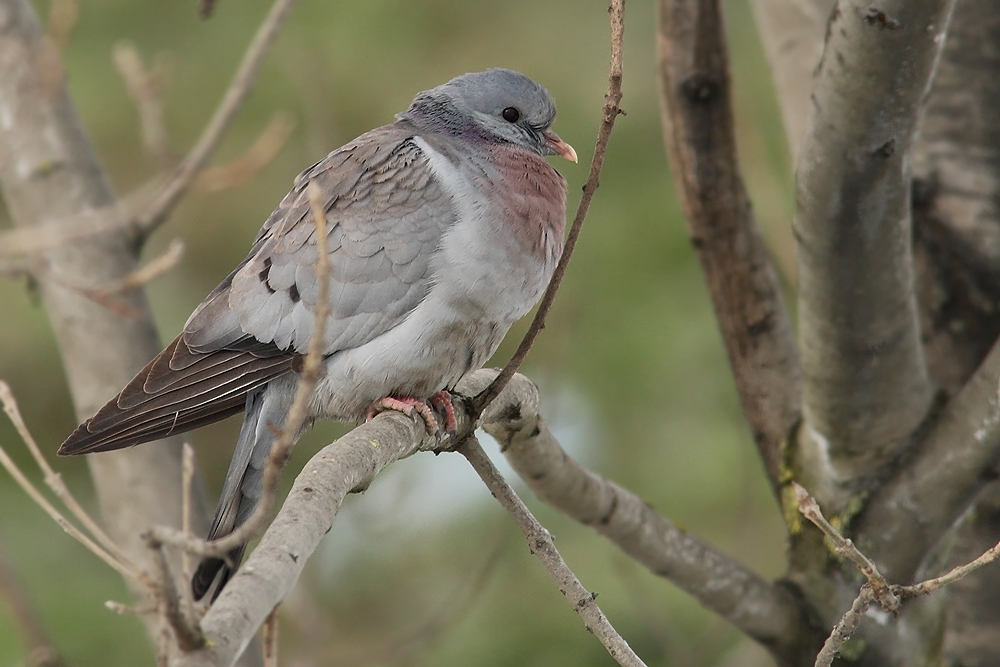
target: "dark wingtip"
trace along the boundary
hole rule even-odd
[[[58,456],[71,456],[85,453],[87,451],[86,442],[93,435],[86,429],[89,421],[80,425],[60,446],[57,452]]]
[[[229,552],[228,559],[209,557],[202,560],[192,578],[191,585],[193,595],[195,600],[200,600],[215,586],[212,595],[212,603],[216,600],[229,580],[231,579],[242,559],[247,545],[243,545]]]
[[[223,580],[228,579],[228,568],[225,564],[225,560],[218,558],[205,558],[200,563],[192,578],[191,585],[193,596],[195,600],[200,600],[208,593],[216,579],[220,571],[223,571]],[[221,590],[222,585],[221,583],[213,597],[213,601]]]

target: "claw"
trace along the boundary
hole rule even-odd
[[[451,395],[447,390],[442,390],[431,396],[430,401],[433,407],[441,411],[445,414],[445,430],[453,435],[457,432],[457,421]]]
[[[366,420],[370,420],[382,411],[391,410],[403,413],[409,416],[419,415],[424,422],[427,429],[430,433],[437,433],[440,429],[439,423],[432,409],[424,401],[411,397],[387,397],[371,404],[366,411]],[[452,420],[454,416],[452,411]]]

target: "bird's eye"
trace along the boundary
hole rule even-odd
[[[520,118],[520,113],[517,108],[512,107],[508,107],[502,110],[502,117],[508,122],[513,123],[517,122]]]

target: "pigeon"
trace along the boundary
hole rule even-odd
[[[329,315],[323,333],[323,373],[308,403],[308,426],[317,418],[356,423],[386,408],[419,413],[430,430],[439,427],[426,401],[445,402],[446,426],[455,423],[448,390],[491,357],[512,324],[527,313],[540,298],[562,253],[565,224],[566,180],[544,157],[559,155],[576,163],[577,153],[551,129],[557,111],[548,91],[524,75],[506,68],[462,75],[420,94],[394,122],[365,133],[302,172],[257,235],[249,254],[197,307],[178,336],[113,399],[73,432],[58,450],[61,456],[111,451],[194,429],[244,411],[242,426],[207,539],[221,538],[248,519],[260,499],[263,472],[272,446],[290,408],[313,332],[318,293],[316,232],[306,188],[313,182],[324,196],[329,266]],[[224,558],[204,558],[191,583],[196,598],[222,590],[242,558],[245,544]]]

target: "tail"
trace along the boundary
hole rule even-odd
[[[294,395],[295,383],[276,381],[249,393],[246,399],[244,420],[233,457],[227,472],[219,502],[207,539],[212,540],[226,536],[247,521],[257,507],[262,494],[263,476],[277,433],[283,425]],[[240,564],[246,548],[244,544],[231,551],[225,559],[210,557],[202,560],[192,579],[192,591],[195,599],[201,599],[215,586],[212,600],[216,598]]]
[[[220,420],[242,411],[247,393],[294,369],[297,356],[254,341],[240,340],[230,348],[200,352],[189,347],[182,334],[143,368],[123,390],[67,438],[58,451],[59,455],[73,455],[114,450],[185,432]]]

